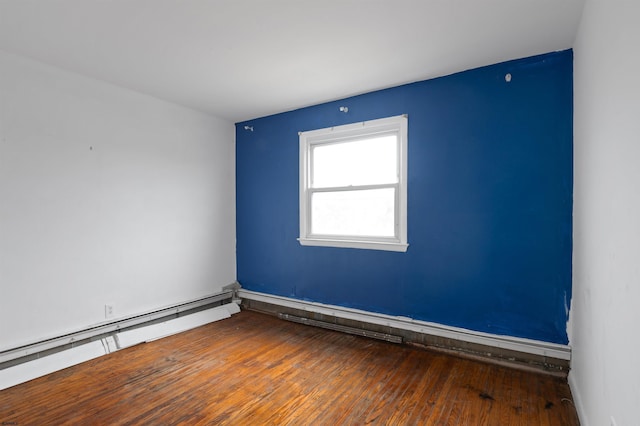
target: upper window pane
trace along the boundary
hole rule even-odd
[[[378,135],[364,139],[336,142],[314,145],[312,149],[312,188],[340,187],[363,185],[371,185],[393,183],[398,183],[398,138],[396,134],[387,134],[382,136]]]

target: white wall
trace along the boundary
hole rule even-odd
[[[235,279],[235,148],[233,123],[23,58],[0,52],[0,351],[105,321],[104,304],[114,304],[116,319],[215,293]]]
[[[620,0],[610,1],[587,1],[574,49],[575,60],[574,161],[574,275],[570,338],[573,354],[570,382],[584,425],[610,425],[612,415],[618,425],[638,425],[640,402],[640,364],[637,357],[640,352],[640,82],[639,27],[640,2]]]

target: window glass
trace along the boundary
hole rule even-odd
[[[385,183],[394,183],[398,181],[397,158],[398,150],[397,135],[392,134],[353,141],[323,144],[314,146],[312,153],[312,184],[313,188],[336,187],[354,185],[367,185]]]
[[[333,235],[376,236],[393,237],[395,230],[395,188],[390,188],[377,189],[329,192],[317,192],[312,195],[312,234]]]
[[[398,251],[407,251],[407,137],[408,121],[406,115],[309,131],[300,133],[300,244],[307,245]]]

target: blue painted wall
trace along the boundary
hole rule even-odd
[[[571,299],[572,229],[572,72],[573,53],[569,50],[499,64],[253,120],[237,124],[237,278],[244,288],[271,294],[401,316],[486,332],[567,344],[566,323],[568,305]],[[409,250],[405,253],[301,246],[297,241],[299,229],[298,175],[299,171],[298,132],[401,114],[409,114],[408,223]],[[342,104],[350,109],[347,114],[337,111]],[[512,73],[512,82],[505,82],[505,73]],[[254,132],[244,130],[244,125],[254,126]]]

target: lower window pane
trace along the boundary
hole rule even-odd
[[[312,194],[311,207],[311,232],[316,235],[357,236],[395,237],[395,219],[394,215],[395,193],[395,188],[384,188],[382,189],[327,192],[317,192]]]

